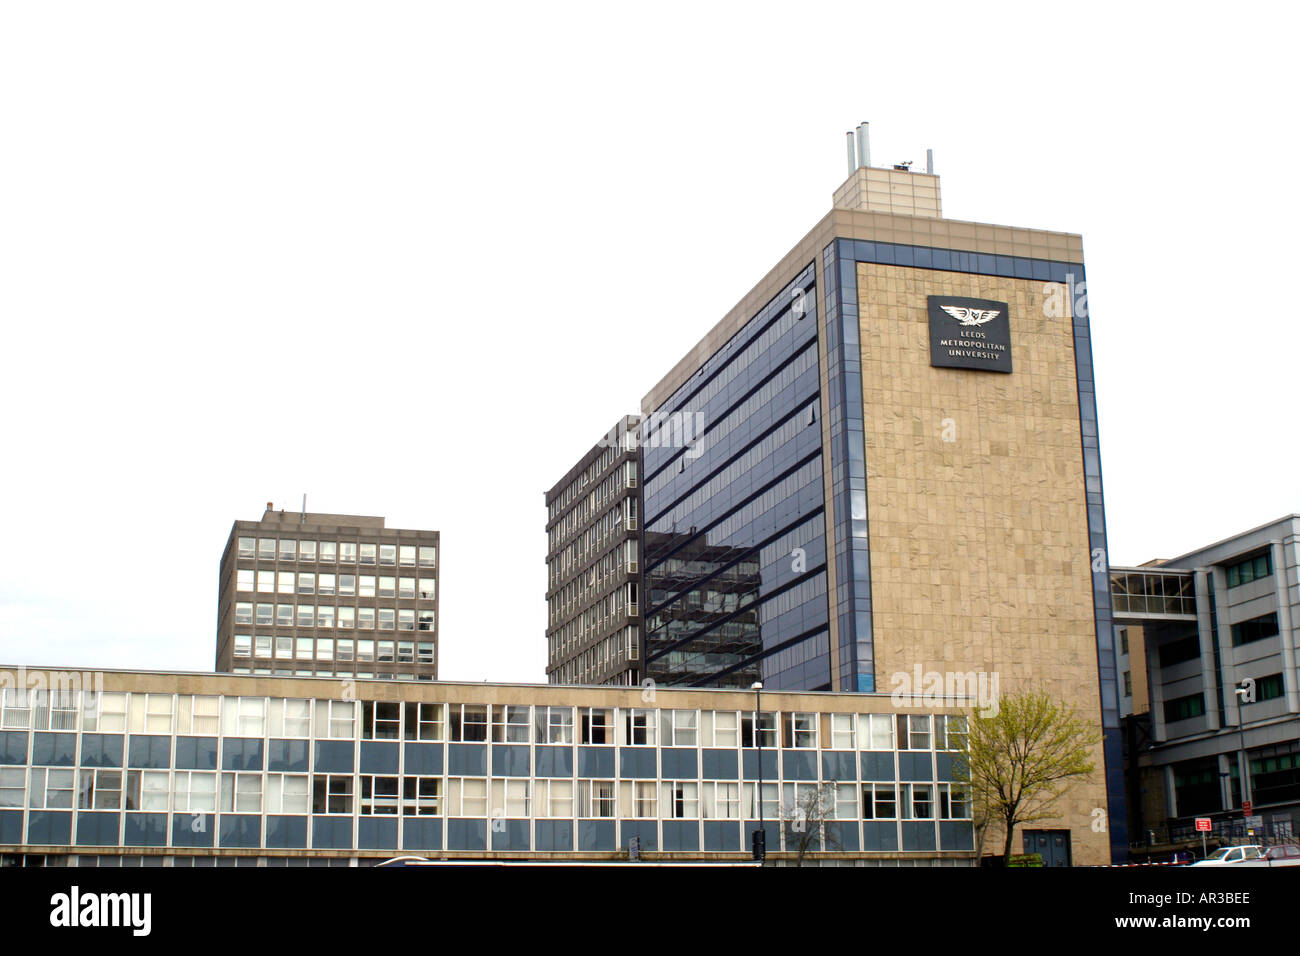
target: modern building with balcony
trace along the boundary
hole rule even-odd
[[[1300,835],[1300,674],[1297,670],[1297,632],[1300,619],[1300,515],[1291,515],[1181,556],[1111,571],[1117,660],[1126,733],[1130,817],[1135,847],[1200,842],[1193,828],[1196,817],[1209,817],[1224,839],[1289,840]],[[1252,813],[1242,813],[1248,799]]]

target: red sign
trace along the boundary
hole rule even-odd
[[[1246,799],[1242,805],[1243,815],[1248,816],[1252,815],[1252,801]]]
[[[1195,828],[1197,832],[1210,832],[1212,829],[1212,823],[1210,818],[1196,818],[1195,823]]]

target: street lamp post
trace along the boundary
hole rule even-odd
[[[1249,774],[1250,776],[1249,764],[1244,739],[1244,706],[1251,691],[1249,684],[1235,688],[1235,693],[1238,698],[1238,728],[1239,734],[1241,786],[1241,802],[1244,838],[1249,827],[1247,819],[1246,807],[1251,800]]]
[[[755,834],[754,847],[754,854],[762,865],[765,860],[765,826],[762,795],[763,779],[762,751],[761,704],[761,692],[763,685],[759,680],[750,685],[756,694],[756,707],[754,723],[754,731],[757,743],[758,765],[758,785],[756,795],[758,807],[759,829]]]

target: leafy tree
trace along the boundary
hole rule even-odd
[[[1001,698],[994,714],[977,711],[970,715],[967,739],[959,742],[953,778],[969,787],[973,803],[973,822],[978,835],[977,852],[982,849],[985,830],[995,821],[1004,828],[1003,862],[1010,863],[1015,827],[1060,816],[1059,801],[1073,786],[1095,773],[1091,749],[1102,740],[1102,734],[1067,704],[1055,701],[1044,691],[1032,690]]]

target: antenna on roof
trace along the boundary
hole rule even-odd
[[[304,493],[303,496],[302,511],[300,523],[305,524],[306,502],[306,493]]]

